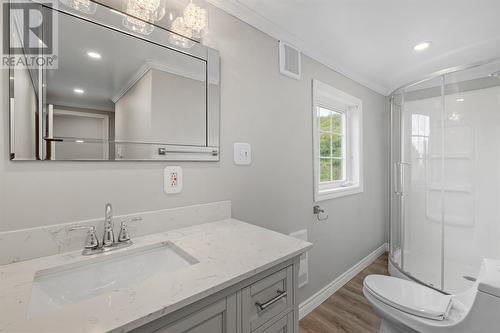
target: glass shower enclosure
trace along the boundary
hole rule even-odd
[[[482,257],[500,259],[500,58],[441,71],[424,80],[406,85],[391,94],[391,119],[390,270],[393,275],[404,275],[447,293],[458,293],[470,287],[478,273]]]

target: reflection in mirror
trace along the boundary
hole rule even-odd
[[[37,68],[31,68],[19,63],[18,65],[9,69],[9,83],[10,89],[9,94],[10,106],[9,104],[10,133],[11,159],[15,158],[19,160],[34,160],[38,158],[41,144],[39,137],[40,120],[39,113],[39,77]],[[23,57],[28,56],[24,53],[23,29],[21,22],[23,21],[18,12],[14,11],[11,15],[10,30],[10,46],[23,51]],[[33,32],[29,37],[29,43],[38,43],[38,39]]]
[[[71,138],[75,140],[61,142],[51,141],[49,152],[50,159],[109,159],[110,154],[118,159],[148,159],[151,152],[145,151],[132,143],[140,143],[206,146],[206,62],[119,32],[66,15],[59,15],[60,48],[59,68],[47,70],[46,89],[46,99],[53,112],[49,113],[47,138]],[[107,140],[122,143],[115,149],[107,147]]]
[[[14,77],[11,84],[12,113],[15,105],[15,123],[10,130],[16,144],[10,148],[14,153],[13,159],[35,159],[39,156],[47,160],[218,160],[218,133],[219,107],[218,56],[216,51],[198,45],[193,55],[186,51],[181,52],[156,41],[130,34],[119,27],[107,26],[64,12],[58,12],[59,51],[57,68],[44,68],[40,83],[35,72],[17,67],[11,71]],[[98,5],[95,18],[103,11],[112,13],[110,9]],[[41,86],[43,102],[38,101],[37,86]],[[45,112],[41,122],[38,116],[39,104]]]
[[[62,4],[69,7],[87,14],[94,14],[96,11],[97,6],[94,2],[87,0],[59,0]]]
[[[38,137],[38,99],[37,86],[33,81],[29,69],[20,66],[12,70],[10,78],[12,90],[16,92],[16,103],[14,109],[14,100],[11,96],[10,106],[11,106],[10,118],[11,128],[11,147],[15,147],[16,159],[25,160],[30,160],[35,159],[38,155],[38,146],[39,142]]]

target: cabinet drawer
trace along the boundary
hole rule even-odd
[[[292,308],[293,304],[293,268],[291,266],[274,273],[242,290],[242,319],[243,333],[250,333],[265,323],[273,319],[283,313]]]
[[[269,325],[264,325],[259,328],[255,331],[252,333],[293,333],[294,328],[293,330],[294,325],[293,320],[293,312],[288,313],[288,314]]]
[[[168,315],[134,330],[130,333],[238,333],[237,322],[237,299],[236,294],[234,294],[207,306],[200,310],[186,315],[180,314],[181,318],[173,321]]]

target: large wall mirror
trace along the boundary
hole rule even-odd
[[[195,42],[177,44],[172,42],[172,33],[159,27],[146,35],[125,29],[122,23],[124,14],[97,4],[95,13],[87,14],[60,5],[56,8],[40,3],[40,11],[50,11],[57,19],[57,68],[46,66],[26,68],[14,65],[10,70],[10,155],[12,160],[98,160],[115,161],[138,160],[187,160],[213,161],[219,160],[219,132],[220,106],[219,57],[218,52]],[[11,13],[9,23],[11,44],[22,44],[19,31],[23,27]],[[41,34],[46,30],[42,25]]]

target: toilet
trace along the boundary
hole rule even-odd
[[[381,319],[380,333],[420,332],[425,333],[441,332],[464,333],[487,333],[500,332],[500,260],[483,259],[478,279],[471,288],[463,293],[455,295],[447,295],[415,282],[395,277],[379,275],[370,275],[365,278],[363,286],[363,293]]]

